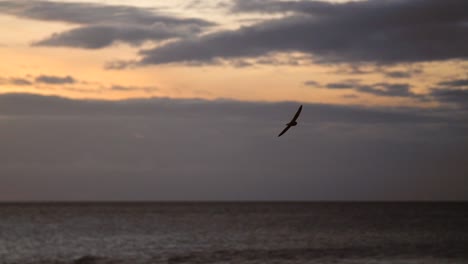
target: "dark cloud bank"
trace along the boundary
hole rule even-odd
[[[297,103],[251,103],[232,101],[179,100],[160,98],[113,102],[69,99],[23,94],[0,95],[0,200],[53,200],[57,199],[74,200],[266,200],[337,200],[395,199],[399,200],[468,199],[468,114],[462,110],[401,108],[397,109],[355,107],[318,104],[305,104],[299,125],[280,138],[275,137],[297,107]]]
[[[236,0],[232,12],[262,12],[266,13],[285,12],[293,13],[284,18],[266,21],[236,30],[213,33],[196,38],[182,40],[149,50],[145,50],[140,53],[143,57],[141,64],[158,64],[189,61],[208,61],[218,58],[252,57],[266,55],[270,53],[298,51],[313,55],[318,61],[330,63],[334,62],[392,64],[458,59],[466,59],[468,55],[468,11],[468,2],[464,0],[450,0],[446,1],[432,0],[357,1],[339,4],[317,1],[264,1]]]
[[[85,3],[68,3],[41,1],[0,1],[0,13],[31,19],[72,23],[78,27],[65,32],[59,32],[46,39],[38,41],[35,45],[50,46],[63,46],[92,49],[103,48],[117,42],[123,42],[135,45],[147,40],[158,41],[172,39],[178,40],[154,48],[140,51],[141,61],[128,63],[143,65],[189,62],[193,65],[212,62],[218,59],[236,59],[246,57],[260,57],[275,53],[302,52],[312,56],[317,62],[330,63],[373,63],[382,65],[446,60],[455,59],[466,60],[468,52],[468,2],[464,0],[392,0],[386,1],[374,0],[343,3],[333,3],[321,1],[234,0],[231,10],[233,14],[253,12],[262,13],[281,13],[286,15],[282,18],[268,20],[234,30],[220,31],[209,34],[201,34],[214,23],[201,19],[183,18],[166,15],[151,9],[116,5],[105,5]],[[389,73],[390,77],[401,78],[408,77],[403,73]],[[121,68],[125,68],[125,63],[117,65]]]

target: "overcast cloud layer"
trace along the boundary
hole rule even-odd
[[[305,101],[400,105],[394,108],[306,103],[298,124],[280,138],[276,137],[299,106],[300,102],[247,102],[224,99],[215,100],[154,98],[117,101],[79,100],[27,94],[0,94],[0,200],[429,200],[468,199],[468,77],[465,73],[468,51],[468,0],[376,0],[335,3],[322,1],[234,0],[217,5],[198,1],[185,5],[190,11],[181,10],[182,2],[172,3],[171,13],[162,13],[161,9],[105,4],[116,1],[85,2],[55,1],[0,0],[0,14],[23,19],[69,24],[69,29],[52,33],[42,22],[40,28],[27,28],[43,36],[24,49],[31,36],[6,31],[5,72],[0,77],[0,87],[4,91],[30,91],[59,94],[66,96],[110,98],[163,95],[250,98],[300,98]],[[104,49],[121,42],[136,46],[143,44],[133,60],[127,48],[95,53],[80,49]],[[120,73],[93,70],[109,59],[106,69],[133,69]],[[204,19],[192,18],[186,14],[205,14],[198,8],[213,8]],[[180,65],[142,70],[136,66],[172,64]],[[200,66],[211,64],[209,69],[187,68],[183,65]],[[21,21],[18,29],[35,23]],[[3,18],[9,23],[19,22],[11,18]],[[75,50],[54,49],[58,46]],[[238,24],[249,25],[235,29]]]
[[[165,99],[131,100],[116,102],[67,100],[62,98],[18,94],[0,96],[0,145],[0,200],[104,200],[206,200],[256,200],[393,199],[403,200],[422,199],[468,199],[468,132],[466,112],[443,109],[438,110],[366,108],[313,104],[305,104],[299,125],[280,138],[276,136],[297,108],[298,103],[247,103],[230,101],[177,100]]]

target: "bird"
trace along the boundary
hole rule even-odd
[[[302,106],[301,104],[296,113],[290,122],[286,124],[286,128],[284,128],[282,132],[278,135],[278,137],[282,136],[290,127],[298,125],[297,124],[297,119],[299,116],[302,110]]]

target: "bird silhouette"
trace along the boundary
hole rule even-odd
[[[289,130],[290,127],[298,125],[297,124],[297,119],[299,116],[302,110],[302,105],[300,105],[300,106],[296,113],[290,122],[286,124],[286,128],[284,128],[282,132],[278,135],[278,137],[282,136],[285,132]]]

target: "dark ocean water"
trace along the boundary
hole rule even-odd
[[[46,204],[0,204],[0,263],[52,263],[56,264],[67,263],[85,264],[102,263],[169,263],[173,264],[194,263],[396,263],[468,263],[468,203],[116,203],[112,204],[98,203],[78,203],[70,204],[50,203]]]

